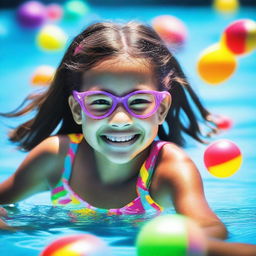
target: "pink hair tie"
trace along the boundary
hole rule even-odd
[[[82,49],[82,48],[79,44],[75,49],[73,55],[73,56],[79,53]]]

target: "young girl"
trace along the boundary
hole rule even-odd
[[[15,111],[1,115],[7,117],[15,117],[36,111],[35,117],[22,124],[10,133],[10,140],[17,143],[21,149],[30,152],[15,173],[0,185],[0,204],[7,204],[16,202],[38,192],[51,190],[53,204],[83,214],[105,213],[110,215],[131,214],[140,214],[149,211],[161,212],[165,208],[173,205],[178,213],[191,217],[201,226],[209,240],[207,246],[210,255],[255,255],[256,248],[252,245],[230,244],[209,238],[226,238],[226,230],[223,224],[208,206],[204,195],[201,177],[195,165],[179,146],[184,145],[183,133],[203,143],[203,135],[200,130],[198,120],[189,102],[192,101],[201,115],[203,121],[208,125],[211,115],[201,104],[198,98],[188,83],[177,61],[157,35],[150,27],[134,22],[125,24],[99,23],[90,26],[75,38],[66,52],[58,68],[53,82],[48,90],[41,94],[28,95],[27,103]],[[162,128],[164,121],[170,130]],[[244,254],[239,254],[238,248],[242,248]],[[210,128],[212,133],[216,128]]]

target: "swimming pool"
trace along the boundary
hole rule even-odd
[[[241,148],[243,155],[243,165],[239,172],[227,179],[218,179],[211,176],[205,169],[202,158],[205,146],[193,143],[186,149],[190,156],[195,160],[202,175],[207,199],[212,208],[227,226],[230,233],[228,241],[246,242],[256,244],[256,149],[256,88],[255,84],[256,52],[250,55],[239,58],[238,69],[231,79],[221,85],[215,87],[205,84],[198,76],[195,69],[196,61],[200,52],[210,45],[218,41],[223,30],[232,21],[239,18],[255,18],[255,8],[243,8],[235,16],[222,16],[216,13],[209,8],[179,8],[162,6],[146,7],[137,6],[128,8],[100,7],[94,8],[94,13],[90,14],[86,19],[75,24],[61,24],[67,33],[72,37],[93,20],[102,19],[128,20],[135,19],[148,22],[157,15],[164,14],[174,15],[186,22],[189,32],[189,39],[183,50],[177,53],[177,58],[181,63],[191,83],[202,97],[205,104],[211,111],[229,116],[234,122],[234,128],[223,133],[215,139],[224,138],[232,140]],[[134,241],[139,225],[152,216],[142,216],[138,219],[131,217],[119,218],[99,216],[95,219],[91,217],[87,219],[70,217],[67,213],[58,211],[50,206],[49,193],[43,193],[23,201],[15,207],[9,207],[10,218],[8,222],[12,225],[25,226],[24,230],[14,233],[1,231],[0,248],[1,255],[38,255],[45,245],[57,237],[69,234],[89,232],[101,237],[111,246],[114,255],[135,255]],[[0,54],[1,58],[0,67],[0,111],[7,111],[16,107],[32,88],[29,84],[30,77],[35,67],[44,64],[56,66],[62,57],[63,52],[47,53],[40,51],[34,44],[35,31],[27,31],[24,37],[24,31],[18,27],[13,18],[14,10],[0,10]],[[9,144],[5,135],[7,131],[7,124],[15,125],[15,121],[8,121],[0,119],[0,130],[1,134],[0,143],[2,150],[0,156],[0,182],[10,175],[24,158],[24,153],[16,152],[13,146]]]

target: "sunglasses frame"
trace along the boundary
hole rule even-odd
[[[134,117],[143,119],[147,118],[155,113],[160,105],[160,104],[165,97],[171,93],[164,91],[144,90],[140,90],[134,91],[125,95],[126,96],[117,96],[105,91],[89,91],[79,92],[75,90],[72,91],[73,95],[75,99],[80,105],[85,114],[90,117],[94,119],[101,119],[105,118],[109,116],[113,113],[116,108],[117,105],[121,103],[125,108],[128,113]],[[109,97],[113,100],[113,103],[111,107],[107,112],[107,113],[101,116],[96,116],[90,113],[90,111],[86,109],[84,102],[84,97],[86,96],[93,95],[95,94],[101,94],[105,95]],[[152,111],[145,115],[138,115],[132,112],[129,107],[128,105],[128,101],[129,97],[130,97],[137,94],[149,94],[153,95],[156,101],[156,103]]]

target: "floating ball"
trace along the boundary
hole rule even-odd
[[[36,38],[38,46],[44,50],[54,51],[59,50],[61,50],[66,44],[67,40],[67,36],[65,32],[59,27],[54,25],[46,25],[40,30]]]
[[[55,68],[51,66],[43,65],[38,67],[37,67],[32,76],[31,80],[31,84],[35,86],[49,86],[53,79],[55,72]]]
[[[46,9],[44,5],[37,1],[29,1],[27,2],[26,2],[19,7],[17,11],[17,18],[20,24],[25,27],[31,28],[35,28],[39,27],[46,21],[47,17]]]
[[[232,13],[236,12],[239,7],[239,0],[214,0],[213,5],[214,9],[219,12],[224,13]]]
[[[242,155],[240,150],[236,144],[231,141],[224,139],[214,142],[208,146],[204,153],[204,162],[206,167],[211,174],[219,178],[224,178],[229,177],[235,173],[240,169],[242,162]]]
[[[85,16],[89,11],[89,6],[84,1],[76,0],[69,0],[71,1],[67,1],[64,6],[64,17],[68,20],[75,20],[80,19],[80,18]]]
[[[51,243],[41,252],[40,256],[101,256],[105,256],[110,255],[108,251],[108,248],[103,241],[99,238],[93,235],[87,234],[79,234],[77,235],[72,235],[59,238]]]
[[[218,43],[211,46],[206,49],[200,54],[199,59],[197,65],[197,70],[201,78],[206,82],[213,85],[216,85],[223,82],[229,78],[231,77],[231,76],[234,72],[237,66],[237,61],[234,55],[228,50],[220,44],[219,45]]]
[[[216,120],[216,124],[219,129],[224,130],[228,130],[233,126],[233,122],[229,117],[225,116],[218,116],[218,118]]]
[[[159,216],[150,221],[143,226],[138,235],[136,240],[137,256],[151,256],[155,255],[160,256],[201,256],[206,254],[205,238],[201,230],[194,221],[182,215],[174,214],[176,215],[165,215]]]
[[[221,42],[233,53],[237,55],[246,54],[256,49],[256,22],[252,20],[248,19],[241,19],[243,20],[238,20],[230,24],[225,30],[222,37]]]
[[[166,15],[162,15],[153,19],[152,24],[152,25],[154,29],[164,41],[168,44],[180,45],[184,43],[186,41],[187,37],[187,30],[185,24],[179,19],[173,16]]]
[[[221,115],[212,115],[211,121],[213,121],[219,129],[224,130],[228,130],[233,126],[233,122],[232,119],[227,116]]]
[[[61,19],[63,15],[63,9],[60,5],[56,4],[51,4],[47,6],[46,7],[46,11],[48,19],[48,20],[53,21],[57,21]]]

